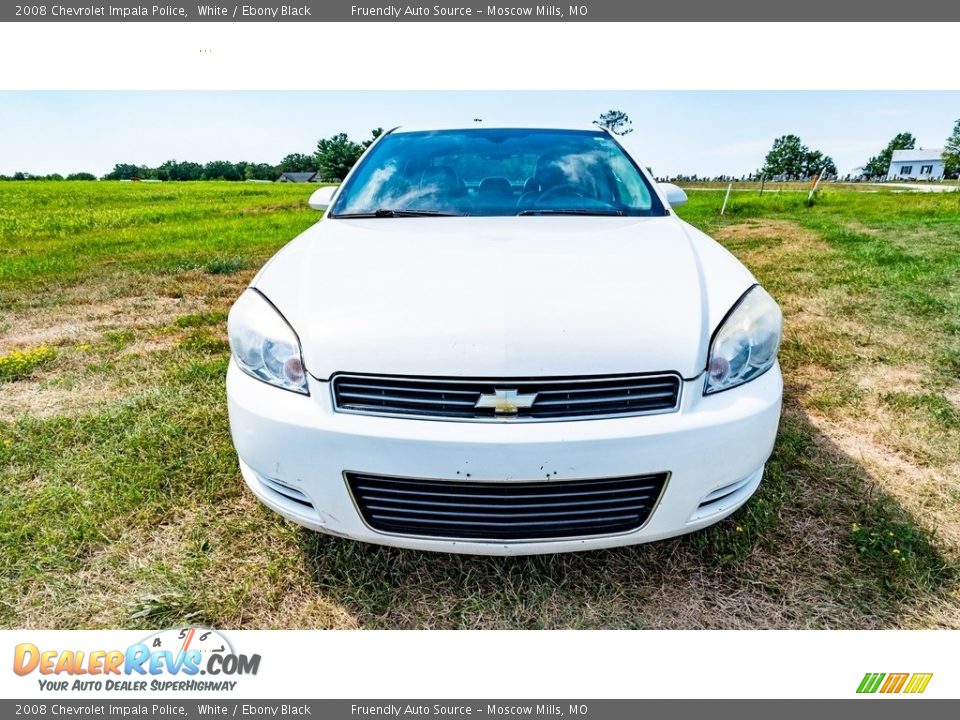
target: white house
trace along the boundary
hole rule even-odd
[[[922,149],[894,150],[886,179],[891,180],[941,180],[944,176],[944,163],[941,156],[943,148]]]

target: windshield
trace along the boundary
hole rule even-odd
[[[589,215],[663,215],[667,213],[644,176],[615,140],[602,131],[479,129],[387,134],[374,146],[342,188],[331,212],[332,217],[393,217],[409,215],[447,215],[500,216],[562,214]]]

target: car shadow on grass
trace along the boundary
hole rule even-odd
[[[887,628],[950,625],[957,623],[956,597],[950,598],[958,576],[957,565],[938,548],[935,536],[890,495],[867,470],[818,430],[795,401],[789,387],[778,439],[762,485],[748,504],[714,527],[678,538],[639,546],[571,554],[522,557],[483,557],[421,552],[370,545],[303,531],[300,540],[316,591],[348,612],[361,627],[380,628]]]

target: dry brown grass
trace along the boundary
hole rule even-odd
[[[30,379],[17,382],[3,389],[3,401],[0,405],[0,421],[13,421],[20,417],[25,416],[41,419],[62,416],[70,417],[118,401],[130,390],[109,377],[100,375],[73,382],[64,382],[53,369]]]
[[[55,363],[31,374],[29,378],[4,386],[0,421],[11,421],[23,416],[46,418],[62,415],[71,417],[118,401],[132,393],[158,371],[153,356],[156,352],[173,348],[190,333],[174,326],[175,319],[194,313],[227,310],[233,300],[249,282],[252,272],[228,276],[213,276],[197,269],[145,282],[135,287],[113,288],[110,293],[135,290],[137,294],[103,298],[103,290],[83,286],[72,288],[65,303],[24,308],[0,313],[0,355],[13,349],[52,345],[60,350]],[[121,370],[87,372],[90,365],[108,360],[121,362]]]
[[[751,218],[722,227],[713,234],[716,240],[726,243],[744,240],[760,240],[764,243],[761,253],[764,257],[802,254],[813,249],[825,252],[830,247],[815,233],[790,220],[767,218]]]
[[[960,411],[960,382],[945,391],[944,394],[945,398],[956,408]]]
[[[41,345],[65,346],[96,343],[106,332],[122,330],[142,330],[170,323],[176,316],[196,311],[204,306],[202,297],[182,297],[174,298],[157,295],[137,295],[104,300],[87,297],[82,303],[78,298],[69,304],[6,312],[0,319],[5,329],[0,336],[0,353],[14,348]]]

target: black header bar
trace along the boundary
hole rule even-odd
[[[404,3],[373,0],[291,0],[285,3],[274,0],[251,0],[242,3],[228,2],[138,2],[134,0],[59,0],[55,2],[22,0],[0,4],[0,22],[408,22],[759,22],[789,21],[836,22],[937,22],[960,21],[960,3],[942,0],[916,0],[906,3],[901,0],[807,0],[803,2],[772,2],[768,0],[680,0],[673,2],[658,0],[572,0],[539,3],[510,0],[489,2],[479,1]],[[865,53],[869,53],[868,32],[861,26],[851,26],[851,43],[862,37]],[[778,46],[775,38],[758,36],[756,50],[767,48],[776,53]]]

